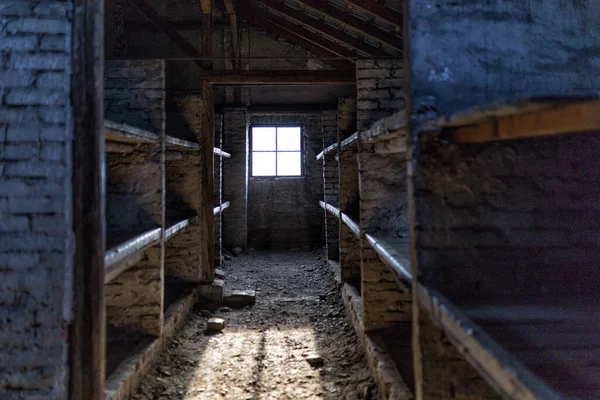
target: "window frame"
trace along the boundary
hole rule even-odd
[[[304,162],[304,126],[301,124],[285,123],[287,124],[250,124],[249,127],[249,164],[250,173],[249,178],[254,179],[261,179],[272,180],[281,178],[288,179],[294,179],[303,178],[305,173]],[[254,152],[259,153],[275,153],[275,161],[276,173],[275,175],[261,176],[254,176],[253,165]],[[277,135],[277,128],[300,128],[300,146],[299,150],[278,150]],[[253,128],[276,128],[275,150],[259,150],[255,151],[253,148]],[[300,175],[277,175],[278,169],[277,155],[280,153],[300,153]]]

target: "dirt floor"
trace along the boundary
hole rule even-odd
[[[153,370],[142,383],[134,400],[151,400],[233,399],[237,400],[272,399],[337,399],[350,400],[378,398],[377,390],[370,376],[366,362],[353,329],[347,319],[340,295],[323,255],[323,250],[315,252],[296,252],[278,253],[252,252],[234,258],[224,264],[226,289],[256,289],[256,304],[239,310],[220,309],[211,314],[226,319],[228,325],[223,332],[215,334],[205,332],[209,313],[198,306],[184,328]],[[307,360],[322,358],[322,363]]]

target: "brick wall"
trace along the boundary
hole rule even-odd
[[[356,65],[357,89],[357,107],[358,129],[361,130],[370,127],[372,123],[397,111],[405,108],[404,91],[404,81],[403,62],[400,58],[391,60],[357,60]]]
[[[0,6],[0,162],[0,311],[0,398],[8,400],[19,399],[63,399],[68,397],[68,357],[67,328],[71,318],[73,239],[72,241],[71,158],[72,124],[70,90],[73,3],[69,1],[23,1],[4,1]]]
[[[265,125],[299,125],[303,127],[303,168],[304,176],[296,178],[280,178],[276,179],[250,178],[248,190],[248,232],[249,244],[253,247],[291,249],[324,246],[324,223],[322,210],[318,205],[323,198],[323,172],[321,163],[316,162],[316,156],[323,148],[321,113],[307,115],[271,116],[252,115],[251,123]]]
[[[339,168],[337,158],[337,153],[323,158],[324,201],[329,204],[339,207]],[[328,259],[339,260],[339,235],[340,223],[339,218],[333,216],[329,213],[325,211],[326,244]],[[337,111],[323,111],[322,115],[323,149],[338,141]]]
[[[105,99],[105,119],[127,124],[143,129],[160,134],[164,132],[166,116],[165,109],[165,60],[114,60],[105,62]]]
[[[223,246],[230,249],[235,247],[246,248],[248,237],[247,200],[248,159],[246,141],[248,125],[248,118],[246,109],[241,108],[237,109],[225,109],[223,115],[224,120],[223,127],[223,149],[231,154],[231,158],[223,160],[223,201],[230,201],[232,206],[223,214]]]

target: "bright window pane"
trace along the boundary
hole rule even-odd
[[[301,176],[301,152],[281,152],[277,154],[277,171],[279,176]]]
[[[300,151],[301,149],[301,129],[298,127],[283,127],[277,129],[277,142],[278,150],[284,150],[291,151],[289,150]]]
[[[256,152],[252,154],[252,172],[253,176],[276,176],[276,152]]]
[[[257,127],[252,129],[252,149],[259,151],[276,151],[276,127]]]

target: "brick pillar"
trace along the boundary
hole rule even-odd
[[[357,146],[341,151],[338,156],[339,176],[339,200],[340,210],[358,223],[359,219],[359,194],[358,179]],[[340,267],[342,280],[360,288],[360,244],[358,238],[343,222],[340,226]],[[343,140],[356,132],[356,98],[340,98],[338,104],[338,140]]]
[[[215,155],[213,158],[214,163],[213,168],[213,182],[214,206],[217,207],[223,203],[222,190],[222,171],[223,159],[221,156]],[[214,222],[213,226],[214,232],[214,243],[215,249],[214,251],[215,265],[220,265],[222,256],[222,213],[220,213],[214,217]],[[215,114],[215,147],[222,149],[222,142],[223,114]]]
[[[2,66],[0,72],[0,268],[2,278],[0,284],[0,399],[68,399],[69,358],[68,327],[72,320],[73,276],[72,164],[73,122],[71,95],[73,1],[57,2],[4,1],[0,7]]]
[[[337,154],[323,157],[324,202],[338,207],[339,203],[339,169],[337,159]],[[339,235],[340,223],[339,219],[327,212],[325,213],[326,245],[328,258],[332,260],[339,260]],[[337,142],[337,111],[323,111],[322,116],[323,142],[323,149],[332,144]]]
[[[360,197],[360,225],[362,234],[368,233],[384,239],[395,240],[408,237],[408,211],[406,173],[406,140],[398,139],[393,141],[372,145],[359,142],[358,157]],[[361,241],[361,265],[363,312],[364,330],[380,329],[411,320],[411,295],[402,287],[397,284],[397,276],[378,257],[363,237]],[[359,60],[357,64],[357,123],[359,130],[367,129],[376,121],[404,108],[402,60]]]
[[[223,245],[230,249],[235,247],[246,248],[248,239],[247,210],[248,155],[247,146],[248,116],[245,108],[233,108],[225,110],[223,116],[224,120],[223,143],[224,150],[231,153],[231,158],[223,161],[223,201],[231,201],[231,207],[223,214]]]

